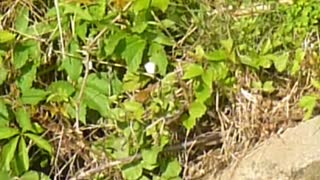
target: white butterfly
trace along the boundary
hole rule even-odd
[[[147,62],[144,66],[145,69],[147,73],[151,74],[155,74],[156,68],[156,67],[155,63],[151,62]]]

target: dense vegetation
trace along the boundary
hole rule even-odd
[[[310,117],[316,112],[320,86],[319,72],[319,29],[320,7],[317,0],[297,0],[291,3],[272,0],[261,2],[243,1],[175,0],[1,0],[0,5],[0,141],[1,145],[0,162],[0,179],[10,179],[14,177],[24,179],[175,179],[188,179],[200,176],[209,171],[218,172],[255,144],[274,133],[281,133],[286,128],[297,122]]]

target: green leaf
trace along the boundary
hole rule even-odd
[[[204,103],[204,102],[212,96],[212,88],[210,88],[206,85],[204,84],[200,84],[199,87],[197,87],[195,91],[195,95],[197,99],[197,101]]]
[[[289,58],[289,54],[290,53],[286,52],[281,55],[276,55],[278,56],[271,54],[273,55],[270,55],[266,56],[272,60],[277,71],[281,73],[282,72],[287,68],[287,66]]]
[[[129,116],[129,117],[139,120],[143,117],[144,111],[143,105],[141,103],[133,101],[126,101],[128,102],[124,102],[124,109],[129,112],[132,113],[132,116]]]
[[[4,101],[2,100],[4,99],[0,99],[0,127],[4,126],[8,126],[9,124],[10,119],[9,118],[9,113],[6,105]]]
[[[26,33],[26,32],[28,28],[29,18],[29,10],[28,6],[22,5],[22,7],[21,5],[19,9],[18,7],[17,15],[15,23],[15,28],[18,32],[25,33]]]
[[[26,133],[25,136],[26,136],[32,140],[38,147],[46,151],[51,155],[52,155],[53,151],[51,144],[46,140],[39,136],[34,134]]]
[[[313,111],[316,106],[318,98],[315,96],[304,96],[300,99],[299,103],[300,107],[302,107],[305,111],[306,109],[305,117],[304,115],[304,120],[305,120],[309,119],[312,115]]]
[[[90,74],[88,77],[86,86],[92,88],[105,95],[110,95],[111,88],[110,85],[110,81],[106,78],[108,78],[106,73],[100,73],[101,76],[99,76],[96,74]]]
[[[10,41],[14,39],[15,39],[15,34],[12,33],[8,31],[4,30],[0,30],[0,43],[5,43]]]
[[[26,144],[26,143],[23,137],[21,137],[19,143],[18,152],[18,156],[16,157],[17,159],[17,165],[20,172],[22,171],[23,172],[27,171],[29,168],[29,159],[28,150]]]
[[[3,67],[0,66],[0,85],[1,85],[6,81],[7,77],[9,71]],[[0,62],[1,64],[1,60]]]
[[[22,93],[21,100],[23,104],[37,105],[40,101],[44,100],[49,93],[49,92],[39,89],[36,89],[33,88],[26,90],[25,89]]]
[[[34,171],[29,171],[27,172],[20,177],[20,180],[50,180],[50,178],[46,175],[43,173],[38,172]]]
[[[152,0],[151,6],[157,8],[158,8],[163,12],[165,12],[168,7],[168,6],[170,2],[170,0]]]
[[[51,83],[48,89],[51,93],[51,94],[47,99],[47,101],[57,102],[68,101],[68,98],[74,93],[75,89],[72,84],[66,81],[58,81]]]
[[[108,116],[109,108],[109,99],[103,94],[95,89],[94,89],[90,87],[86,87],[84,90],[84,97],[83,99],[85,103],[86,103],[88,107],[99,112],[102,115],[100,116],[106,117]]]
[[[202,66],[197,64],[190,63],[183,65],[183,68],[185,72],[183,76],[183,79],[191,79],[198,76],[202,75],[204,71],[203,70]]]
[[[104,41],[104,49],[106,56],[108,56],[112,54],[117,46],[121,40],[125,39],[127,35],[125,32],[121,31],[117,31],[117,32],[111,35],[106,39]]]
[[[64,15],[71,14],[77,15],[75,16],[80,20],[92,21],[93,19],[93,18],[90,13],[89,13],[87,8],[83,8],[80,6],[79,6],[80,4],[76,5],[78,4],[65,3],[61,3],[61,5],[65,8],[63,12]]]
[[[225,50],[216,50],[211,52],[210,52],[205,55],[206,59],[208,59],[210,61],[223,61],[227,59],[228,57],[228,56]]]
[[[16,110],[15,115],[17,121],[20,127],[21,129],[22,127],[22,132],[30,131],[32,132],[36,132],[32,125],[30,117],[28,113],[25,109],[24,107],[21,107]]]
[[[143,149],[141,152],[144,166],[147,165],[153,165],[157,164],[158,160],[158,156],[160,151],[161,153],[161,148],[157,146],[152,146],[152,148],[148,149]],[[150,168],[149,170],[151,170]]]
[[[270,51],[272,47],[271,40],[269,37],[266,42],[264,44],[261,51],[261,54],[265,54],[269,52]]]
[[[0,179],[3,180],[12,180],[12,178],[11,178],[9,173],[8,172],[0,171]]]
[[[148,9],[150,4],[150,0],[135,0],[133,5],[133,9],[135,13],[137,13],[142,10],[147,9]]]
[[[146,41],[142,39],[138,36],[131,36],[126,38],[126,47],[123,53],[122,52],[122,56],[126,61],[126,63],[130,72],[136,72],[138,69],[142,61],[143,53],[146,45]]]
[[[13,159],[16,151],[19,138],[20,137],[16,137],[12,139],[11,139],[8,143],[4,145],[2,149],[1,154],[0,166],[1,170],[5,170],[6,171],[10,170],[10,163]]]
[[[157,65],[160,75],[165,75],[166,73],[168,63],[168,59],[167,58],[166,53],[163,46],[157,43],[152,43],[149,50],[149,54],[151,62],[153,62]]]
[[[83,69],[82,63],[82,59],[80,57],[78,52],[76,51],[80,50],[79,46],[77,41],[74,40],[70,43],[69,48],[69,53],[73,55],[73,57],[67,57],[64,59],[63,59],[60,69],[64,69],[72,80],[77,81],[80,76]]]
[[[197,100],[195,101],[190,105],[189,109],[189,113],[191,117],[199,118],[203,116],[205,114],[206,110],[206,106],[202,103]]]
[[[157,33],[157,36],[153,41],[159,44],[167,46],[171,46],[175,45],[175,41],[168,37],[162,33]]]
[[[23,44],[19,43],[14,47],[13,56],[13,64],[16,69],[18,69],[25,65],[28,59],[29,53],[29,49],[28,49],[29,47]]]
[[[36,65],[32,64],[34,65],[28,65],[24,66],[21,70],[22,74],[17,80],[17,86],[23,91],[28,91],[32,86],[33,82],[36,78],[37,69]]]
[[[266,81],[263,85],[263,86],[262,90],[266,92],[272,93],[275,89],[273,86],[273,81]]]
[[[166,179],[170,179],[173,178],[178,177],[182,169],[180,164],[177,159],[173,159],[175,160],[171,160],[167,165],[165,171],[161,174],[162,178]]]
[[[230,38],[226,40],[221,40],[220,42],[221,44],[228,53],[231,53],[232,52],[233,44],[233,40]]]
[[[140,163],[139,164],[137,163],[131,163],[131,164],[124,166],[122,170],[122,173],[125,179],[135,180],[139,178],[142,174],[142,171],[143,169]]]
[[[7,127],[0,127],[0,140],[4,139],[8,139],[20,133],[18,129]]]
[[[93,19],[96,20],[102,20],[106,12],[107,3],[106,2],[108,1],[104,0],[96,0],[94,4],[90,6],[89,7],[89,11],[92,16]]]

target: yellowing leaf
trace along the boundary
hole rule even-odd
[[[15,34],[12,33],[8,31],[4,30],[0,30],[0,43],[5,43],[10,41],[14,39],[15,39]]]

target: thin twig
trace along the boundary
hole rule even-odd
[[[61,19],[60,15],[59,6],[58,0],[54,0],[54,3],[57,15],[57,20],[59,32],[61,44],[62,58],[65,59],[65,49],[63,36],[63,32],[61,23]]]

